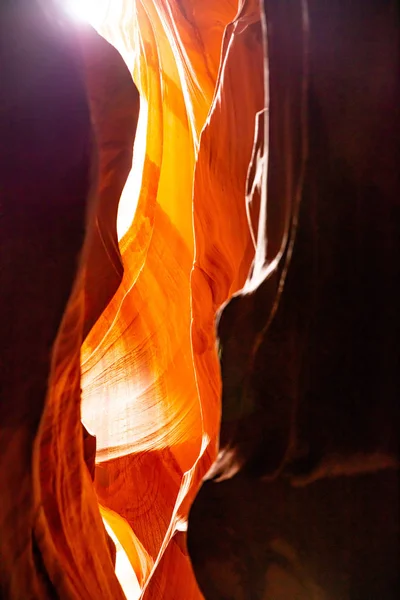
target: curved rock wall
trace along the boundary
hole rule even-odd
[[[70,20],[55,2],[20,0],[2,5],[0,23],[2,82],[0,90],[1,279],[0,514],[0,596],[7,598],[138,598],[162,600],[277,598],[337,599],[396,598],[398,421],[399,189],[399,16],[396,2],[355,2],[248,0],[117,0],[105,5],[96,29]]]

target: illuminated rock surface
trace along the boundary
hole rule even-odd
[[[224,599],[389,599],[397,597],[396,558],[398,551],[397,481],[399,286],[399,17],[396,2],[333,3],[241,0],[116,0],[98,3],[95,28],[72,21],[49,4],[20,1],[1,9],[0,168],[1,231],[0,596],[6,598],[83,598],[167,600]],[[196,498],[203,477],[231,478],[230,482],[206,483]],[[188,512],[194,500],[189,523],[190,561],[186,543]],[[216,313],[236,293],[219,317],[217,344]],[[220,452],[216,461],[223,396]]]
[[[266,2],[270,80],[269,78],[269,115],[268,179],[266,191],[267,262],[256,263],[246,287],[248,293],[239,295],[225,308],[218,325],[223,384],[220,453],[211,475],[224,480],[241,471],[235,478],[217,483],[205,483],[190,512],[188,543],[199,584],[207,599],[319,600],[397,598],[399,593],[398,433],[399,429],[399,313],[400,199],[399,156],[400,146],[399,13],[395,3]],[[255,209],[259,198],[257,170],[250,168],[248,188]],[[261,128],[255,145],[264,148]],[[259,232],[266,222],[260,218]]]

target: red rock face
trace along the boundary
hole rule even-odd
[[[0,556],[0,596],[7,598],[143,598],[147,600],[242,599],[389,599],[397,597],[398,516],[399,278],[399,13],[395,2],[318,2],[146,0],[110,3],[97,30],[72,21],[52,6],[21,1],[1,9],[0,166],[1,237]]]
[[[82,430],[80,422],[80,348],[82,341],[84,311],[83,294],[86,216],[96,196],[95,159],[95,139],[87,97],[82,77],[83,67],[74,31],[51,18],[46,19],[37,6],[22,7],[15,3],[2,8],[1,27],[2,50],[1,129],[1,198],[3,215],[1,221],[1,419],[0,586],[2,598],[84,597],[89,589],[92,596],[123,597],[113,569],[92,483],[83,461]],[[131,127],[130,137],[133,144],[134,131]]]
[[[257,262],[246,288],[227,305],[219,319],[218,331],[222,372],[222,419],[219,457],[210,475],[226,482],[205,484],[193,506],[189,522],[189,548],[200,586],[206,598],[316,598],[396,598],[399,592],[398,463],[399,386],[397,330],[400,283],[397,259],[400,253],[398,156],[399,152],[399,15],[393,4],[311,2],[300,4],[266,2],[269,73],[268,175],[266,189],[267,260],[257,279]],[[249,183],[257,174],[253,164]]]

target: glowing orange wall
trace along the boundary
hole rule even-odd
[[[124,273],[121,286],[84,343],[82,354],[83,423],[98,436],[96,488],[102,506],[122,516],[132,526],[131,538],[142,553],[143,561],[131,560],[142,586],[152,574],[145,598],[200,598],[185,549],[184,533],[189,505],[216,455],[220,416],[220,377],[214,326],[216,311],[232,294],[244,285],[254,254],[245,205],[246,179],[253,146],[256,113],[264,108],[263,45],[258,2],[164,2],[151,0],[132,4],[132,14],[126,5],[113,4],[100,32],[120,50],[130,68],[141,95],[142,117],[147,115],[147,129],[138,127],[133,168],[122,196],[119,218],[120,244]],[[132,223],[130,203],[138,203]],[[122,535],[122,525],[114,523],[115,534]],[[183,568],[187,573],[183,587],[181,572]],[[142,184],[136,200],[137,180]]]

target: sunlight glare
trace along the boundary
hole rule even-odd
[[[126,234],[132,224],[135,214],[141,190],[142,178],[146,150],[148,113],[148,105],[146,99],[141,96],[140,105],[140,110],[135,140],[132,167],[120,199],[117,221],[117,229],[119,241]]]
[[[87,22],[96,28],[100,26],[105,21],[108,10],[110,4],[109,0],[66,0],[66,10],[71,16],[78,20]]]

